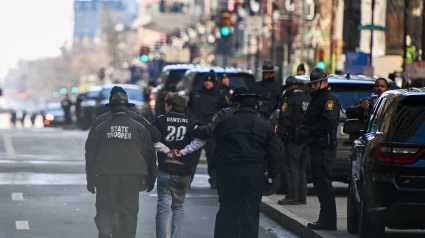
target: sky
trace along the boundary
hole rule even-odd
[[[0,79],[6,75],[8,68],[16,66],[17,61],[21,59],[28,60],[60,55],[60,48],[67,39],[68,43],[72,41],[73,25],[73,0],[0,0]]]

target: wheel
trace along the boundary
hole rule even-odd
[[[347,208],[347,230],[349,234],[357,234],[358,232],[359,225],[357,224],[359,223],[358,212],[354,195],[354,192],[352,188],[351,182],[350,181],[348,188]]]
[[[359,220],[358,237],[361,238],[372,238],[370,237],[377,238],[381,238],[385,237],[385,225],[383,224],[375,224],[371,223],[368,216],[367,205],[364,198],[363,197],[361,204]]]

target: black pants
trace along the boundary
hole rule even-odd
[[[102,175],[97,177],[96,186],[96,213],[95,222],[99,233],[98,238],[111,238],[135,238],[137,226],[137,218],[139,210],[139,187],[141,183],[141,177],[136,175]]]
[[[260,168],[241,168],[230,167],[220,169],[217,178],[217,186],[220,206],[216,218],[214,237],[217,238],[258,238],[259,230],[260,207],[264,182],[264,171]]]
[[[284,153],[283,166],[285,177],[287,181],[288,185],[288,190],[286,194],[286,198],[291,199],[295,201],[306,201],[307,193],[307,188],[306,167],[308,160],[308,148],[305,144],[299,145],[291,141],[284,143]]]
[[[280,148],[279,163],[279,171],[281,180],[281,184],[279,190],[278,188],[277,194],[286,194],[288,193],[289,185],[287,177],[288,176],[285,167],[287,166],[285,163],[285,156],[286,150],[285,145],[282,141]]]
[[[313,183],[320,203],[320,209],[319,222],[334,226],[336,226],[337,222],[337,218],[335,198],[334,190],[332,184],[332,162],[336,156],[336,149],[332,150],[315,147],[310,147],[310,155],[311,171]]]
[[[216,169],[216,163],[214,160],[214,152],[216,145],[215,141],[211,139],[209,139],[204,146],[203,149],[205,149],[207,162],[208,166],[209,183],[213,185],[217,184],[216,183],[217,172]],[[191,183],[193,180],[196,172],[196,168],[199,162],[201,154],[202,149],[201,149],[194,152],[194,160],[192,163],[192,170]]]

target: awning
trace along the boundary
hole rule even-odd
[[[171,14],[170,13],[166,14],[156,14],[151,16],[151,21],[148,23],[143,25],[143,29],[144,28],[156,31],[162,33],[166,34],[169,33],[176,31],[178,29],[182,30],[187,28],[191,23],[195,22],[196,16],[194,15],[179,14],[179,13],[175,14]]]

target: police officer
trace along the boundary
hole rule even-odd
[[[277,82],[275,78],[275,74],[278,69],[278,67],[273,64],[271,60],[265,60],[263,66],[258,70],[262,70],[262,81],[256,83],[252,89],[252,92],[260,96],[259,102],[259,110],[260,114],[266,118],[269,118],[273,111],[277,109],[279,101],[281,94],[281,85]]]
[[[234,113],[238,108],[238,104],[237,95],[242,94],[246,94],[250,91],[247,88],[243,87],[237,87],[233,92],[231,97],[231,101],[232,103],[230,107],[220,109],[213,117],[212,121],[206,125],[204,126],[199,126],[192,131],[192,136],[196,138],[203,139],[203,140],[210,139],[213,137],[213,132],[216,126],[219,122],[221,120],[225,117]]]
[[[234,87],[232,86],[230,82],[230,78],[225,74],[223,74],[223,76],[221,80],[220,92],[223,96],[225,100],[225,103],[230,106],[232,104],[231,101],[231,97],[234,91]]]
[[[283,160],[280,161],[281,175],[286,178],[288,188],[285,198],[278,201],[278,204],[283,205],[291,205],[306,204],[307,190],[306,171],[305,171],[308,158],[307,147],[305,143],[299,145],[295,143],[295,136],[297,131],[302,124],[305,111],[306,111],[310,101],[310,96],[305,94],[302,89],[304,84],[304,82],[295,78],[294,76],[291,76],[286,79],[286,91],[283,97],[282,104],[280,110],[280,114],[277,133],[283,144]]]
[[[216,85],[216,74],[212,71],[205,75],[203,87],[199,89],[194,91],[190,93],[188,105],[186,108],[188,116],[199,121],[204,125],[205,125],[212,121],[214,114],[220,109],[226,106],[225,100],[223,96],[218,89]],[[214,161],[213,159],[215,146],[215,142],[211,139],[207,141],[204,147],[206,155],[208,166],[209,181],[211,189],[216,189],[216,171]],[[193,180],[197,165],[199,161],[201,154],[201,150],[199,150],[194,153],[194,157],[192,179]]]
[[[71,100],[70,100],[68,95],[66,94],[61,102],[61,105],[63,109],[65,117],[65,122],[67,125],[71,125],[72,124],[71,109],[72,104]]]
[[[308,143],[310,155],[311,171],[313,184],[317,192],[320,204],[320,213],[318,221],[309,223],[307,227],[316,230],[336,230],[337,224],[337,218],[335,200],[335,196],[332,184],[332,161],[336,158],[337,146],[336,135],[339,122],[340,105],[335,96],[332,94],[330,86],[328,84],[327,74],[320,68],[314,68],[310,75],[310,86],[312,99],[304,117],[303,125],[299,130],[297,142]]]
[[[217,142],[216,156],[219,160],[218,190],[220,206],[216,218],[214,238],[257,238],[258,236],[260,205],[265,181],[264,170],[268,169],[268,179],[271,183],[278,174],[279,143],[277,138],[269,121],[268,121],[256,111],[258,95],[250,94],[238,94],[238,101],[239,109],[235,111],[232,115],[224,118],[218,123],[214,131],[214,138]]]
[[[153,142],[155,143],[160,141],[161,139],[161,135],[158,129],[154,126],[145,118],[140,114],[133,111],[129,111],[128,114],[131,118],[142,124],[148,131],[150,135]],[[112,111],[109,111],[97,117],[93,123],[88,135],[92,134],[96,127],[102,123],[103,122],[110,119],[113,115]],[[110,92],[110,96],[109,101],[111,98],[113,94],[120,92],[126,94],[126,92],[123,88],[118,86],[114,86],[111,90]]]
[[[112,96],[109,102],[106,106],[112,109],[112,118],[97,126],[93,133],[89,136],[86,142],[86,160],[87,188],[91,193],[96,194],[96,213],[95,222],[99,232],[99,238],[113,237],[116,238],[135,238],[137,225],[137,218],[139,210],[139,191],[152,190],[157,176],[156,155],[154,146],[148,132],[145,127],[131,118],[128,113],[129,107],[135,105],[128,102],[128,98],[126,94],[119,92]]]

